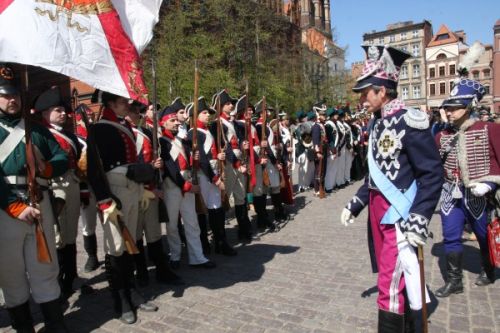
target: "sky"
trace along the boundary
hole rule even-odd
[[[361,47],[363,34],[373,30],[380,31],[386,30],[386,25],[402,21],[412,21],[416,23],[426,20],[431,22],[434,35],[442,24],[446,24],[451,31],[462,30],[468,35],[466,41],[469,46],[476,40],[486,44],[493,44],[493,26],[500,17],[500,0],[457,0],[453,1],[449,0],[381,0],[375,1],[371,0],[331,0],[331,8],[332,26],[334,30],[334,38],[338,46],[348,47],[346,55],[346,69],[350,67],[352,62],[364,60],[364,53]]]

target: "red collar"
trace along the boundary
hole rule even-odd
[[[172,140],[176,139],[175,138],[175,137],[171,131],[166,129],[163,129],[162,134],[168,138]]]
[[[204,123],[199,120],[197,120],[197,126],[198,128],[206,130],[207,128],[207,124]]]
[[[223,112],[221,112],[220,115],[220,117],[226,120],[229,120],[229,116]]]

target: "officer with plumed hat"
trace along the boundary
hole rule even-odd
[[[442,170],[440,157],[434,140],[429,130],[429,121],[425,112],[406,107],[404,103],[397,99],[397,87],[400,69],[405,60],[411,57],[408,53],[390,46],[364,46],[366,58],[361,76],[357,80],[353,90],[360,94],[360,101],[374,117],[369,125],[370,135],[368,150],[369,177],[341,213],[341,221],[345,226],[349,225],[365,206],[369,209],[370,236],[373,241],[374,256],[378,275],[378,296],[377,301],[379,309],[378,332],[402,332],[406,326],[422,327],[418,323],[422,318],[419,312],[427,298],[421,300],[421,287],[416,248],[425,244],[428,233],[428,224],[439,199],[439,193],[442,182]]]

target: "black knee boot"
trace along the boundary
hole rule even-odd
[[[125,289],[123,277],[126,273],[126,271],[123,266],[122,256],[119,257],[106,254],[105,259],[105,265],[106,275],[113,298],[115,311],[120,317],[120,321],[127,324],[132,324],[136,322],[136,317],[131,303],[129,290]]]
[[[83,236],[83,240],[84,248],[88,256],[87,260],[84,266],[84,271],[88,273],[95,270],[99,267],[99,263],[97,255],[97,241],[95,233],[94,235],[87,236]]]
[[[133,255],[136,269],[135,276],[138,286],[147,286],[149,283],[149,276],[147,266],[146,257],[143,240],[136,240],[136,245],[139,251],[138,254]]]
[[[62,292],[65,297],[68,297],[74,292],[73,287],[73,283],[77,276],[77,257],[76,244],[68,244],[63,249],[64,257],[64,261],[63,268],[64,272],[62,278]]]
[[[18,333],[35,333],[33,326],[33,321],[30,310],[29,302],[28,301],[24,303],[15,307],[9,308],[7,309],[11,320],[11,325],[14,330]]]
[[[44,318],[45,327],[43,332],[49,333],[65,333],[69,332],[64,323],[63,313],[59,298],[45,303],[40,303],[40,307]]]
[[[209,209],[209,223],[213,233],[214,237],[215,249],[215,253],[219,253],[228,256],[234,256],[238,253],[227,243],[225,231],[225,213],[223,207],[215,209]]]
[[[146,312],[153,312],[158,310],[157,306],[147,301],[143,294],[139,291],[135,282],[134,273],[134,260],[133,256],[125,252],[121,257],[122,263],[124,269],[123,282],[125,287],[124,289],[129,292],[130,298],[130,302],[132,306]]]
[[[281,193],[273,193],[275,194],[271,194],[271,197],[272,203],[275,209],[275,214],[274,219],[277,221],[286,221],[288,218],[287,214],[283,205],[282,200]]]
[[[235,205],[235,214],[238,225],[238,236],[239,240],[244,240],[251,241],[252,237],[251,226],[250,221],[248,217],[248,212],[246,203],[242,205]]]
[[[399,314],[386,311],[379,309],[378,316],[378,333],[404,333],[405,326],[404,321],[404,315]]]
[[[463,292],[462,275],[462,252],[453,252],[446,255],[447,280],[444,286],[438,289],[435,294],[438,297],[447,297],[452,294],[458,294]]]
[[[480,274],[477,278],[475,282],[476,286],[485,286],[491,284],[493,284],[495,280],[495,267],[491,264],[489,256],[489,251],[487,247],[484,249],[480,248],[481,256],[481,260],[482,270]]]
[[[180,277],[175,274],[167,265],[167,257],[163,249],[162,241],[161,239],[152,243],[148,243],[148,255],[150,259],[154,264],[156,269],[156,278],[157,282],[166,284],[179,285],[183,283]]]
[[[272,231],[274,231],[275,227],[274,223],[269,220],[266,208],[266,195],[261,195],[263,196],[254,196],[253,201],[254,201],[254,205],[257,216],[257,225],[259,229],[264,229],[268,228]]]
[[[205,256],[210,255],[211,251],[210,243],[208,239],[208,235],[207,216],[204,214],[198,214],[197,219],[198,219],[198,223],[200,230],[200,239],[202,246],[203,252]]]

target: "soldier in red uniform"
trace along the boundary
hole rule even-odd
[[[44,124],[52,134],[62,149],[66,152],[69,162],[67,173],[51,180],[51,187],[55,200],[55,210],[57,221],[55,225],[56,243],[60,271],[59,276],[62,292],[65,296],[69,296],[73,292],[72,285],[74,280],[77,276],[76,245],[76,239],[78,232],[78,222],[80,210],[80,180],[77,175],[77,163],[80,157],[82,148],[76,136],[63,128],[65,126],[67,118],[67,112],[58,87],[54,87],[42,93],[36,100],[34,107],[37,112],[41,112]]]
[[[463,77],[450,93],[450,97],[444,101],[442,106],[445,110],[450,126],[437,134],[436,138],[445,170],[445,182],[443,186],[441,205],[441,214],[446,262],[447,277],[445,285],[436,291],[436,297],[448,297],[451,293],[463,293],[462,274],[462,261],[463,247],[461,239],[465,223],[469,223],[479,243],[482,262],[482,270],[475,283],[479,286],[483,286],[493,283],[495,279],[495,268],[490,264],[486,233],[488,215],[492,208],[488,202],[487,196],[494,193],[500,183],[500,125],[495,123],[479,121],[469,116],[485,93],[485,88],[478,82]]]

